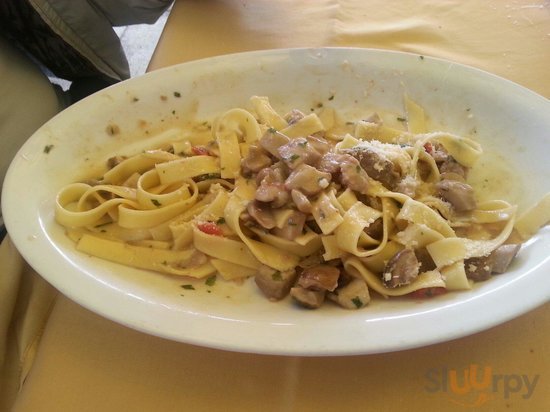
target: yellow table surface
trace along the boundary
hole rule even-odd
[[[0,262],[10,259],[14,270],[24,272],[33,279],[28,294],[41,296],[26,307],[29,320],[21,321],[18,332],[27,350],[20,364],[26,378],[18,392],[14,411],[322,411],[326,410],[425,411],[485,410],[490,411],[542,411],[550,408],[550,358],[547,348],[550,343],[550,303],[506,323],[468,337],[422,348],[376,355],[319,358],[283,357],[235,353],[203,348],[161,339],[126,328],[92,313],[61,295],[48,293],[46,286],[18,256],[16,251],[7,240],[0,250]],[[445,58],[489,71],[550,97],[550,2],[538,0],[527,1],[343,0],[201,0],[178,0],[174,6],[148,70],[205,57],[242,51],[288,47],[348,46],[392,49]],[[28,330],[42,330],[35,325],[49,313],[43,334],[29,335]]]

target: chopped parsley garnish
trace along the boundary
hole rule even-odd
[[[351,299],[352,303],[357,307],[355,308],[360,308],[364,305],[363,304],[362,300],[358,297],[353,297],[355,298]]]
[[[397,120],[401,122],[405,122],[406,120],[406,118],[402,117],[397,117]]]
[[[120,133],[120,129],[118,125],[114,124],[109,124],[106,129],[107,134],[111,136],[118,135],[116,134]]]
[[[333,95],[332,95],[327,99],[330,101],[332,101],[333,100],[335,96]]]
[[[46,145],[43,150],[43,152],[47,154],[53,149],[54,145],[52,144],[48,145]]]
[[[224,217],[220,217],[216,222],[218,224],[225,224],[226,221]]]
[[[277,130],[275,128],[271,127],[269,127],[268,130],[269,133],[273,133],[272,134],[277,132]]]
[[[424,56],[422,55],[421,55],[418,57],[422,60],[424,60]]]
[[[293,162],[300,158],[300,156],[296,154],[292,154],[288,159],[289,161]]]
[[[214,285],[216,281],[216,275],[212,275],[205,280],[205,284],[208,286],[214,286]]]
[[[272,279],[275,281],[282,281],[283,279],[280,271],[277,271],[272,274]]]
[[[193,285],[189,284],[188,284],[181,285],[182,288],[186,290],[195,290],[195,287]]]
[[[177,91],[176,91],[172,94],[174,94],[174,96],[178,98],[181,97],[181,93]]]
[[[151,199],[151,201],[154,205],[158,207],[162,206],[161,202],[160,202],[156,199]]]
[[[221,178],[221,175],[218,173],[212,173],[208,174],[200,175],[194,178],[196,182],[213,179],[217,179]]]

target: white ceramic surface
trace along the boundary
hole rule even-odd
[[[246,105],[251,95],[267,95],[278,110],[297,108],[306,111],[320,103],[333,106],[354,120],[380,109],[389,121],[402,114],[404,92],[424,107],[432,127],[477,137],[487,151],[471,174],[481,197],[501,197],[517,203],[522,210],[550,190],[550,162],[546,161],[550,138],[550,101],[515,84],[482,71],[441,60],[411,54],[378,50],[329,48],[264,51],[218,57],[170,67],[122,83],[92,95],[62,112],[33,135],[17,154],[6,177],[2,197],[3,215],[10,235],[25,259],[49,282],[73,300],[99,314],[140,331],[183,342],[236,351],[291,355],[343,355],[394,351],[448,340],[486,329],[533,309],[550,299],[550,230],[545,229],[523,247],[509,272],[477,285],[472,291],[450,293],[430,300],[394,299],[385,301],[378,298],[361,311],[346,311],[330,304],[317,311],[302,310],[287,300],[273,304],[262,297],[251,281],[239,286],[218,281],[212,288],[199,281],[194,292],[180,287],[189,281],[129,268],[77,253],[53,218],[54,195],[65,184],[92,174],[95,166],[126,145],[178,124],[189,115],[196,119],[209,119],[229,108]],[[111,137],[105,130],[115,123],[121,132]],[[485,178],[492,184],[483,187]]]

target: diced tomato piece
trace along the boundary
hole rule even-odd
[[[424,148],[427,153],[431,155],[433,152],[433,146],[430,142],[426,142],[428,143],[424,144]]]
[[[223,232],[222,230],[216,223],[212,222],[205,222],[197,224],[197,228],[201,231],[207,234],[212,235],[219,236],[223,236]]]
[[[442,287],[429,287],[427,288],[422,288],[408,294],[410,296],[416,298],[429,298],[440,295],[444,294],[447,292],[446,288]]]
[[[191,150],[194,155],[208,155],[209,153],[207,148],[203,146],[192,146]]]

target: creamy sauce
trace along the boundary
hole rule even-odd
[[[519,171],[515,169],[513,164],[501,155],[493,151],[488,151],[484,147],[484,153],[470,171],[468,175],[468,181],[474,189],[479,201],[484,201],[494,199],[502,199],[514,204],[521,203],[523,180]]]

